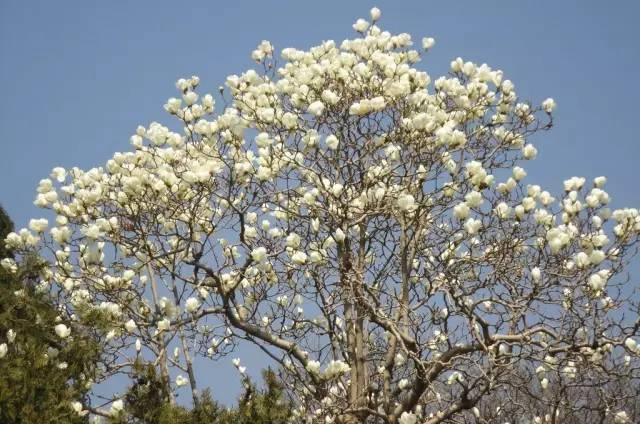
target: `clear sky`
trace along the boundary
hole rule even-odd
[[[564,179],[576,175],[588,177],[607,175],[614,207],[640,206],[639,169],[640,150],[638,136],[640,86],[638,79],[640,64],[640,1],[537,0],[533,1],[482,0],[432,1],[246,1],[50,1],[0,0],[0,78],[2,82],[0,108],[0,200],[19,227],[40,213],[32,204],[36,185],[55,166],[88,168],[101,165],[115,152],[130,149],[128,140],[138,124],[147,125],[150,121],[171,122],[161,107],[168,97],[175,96],[174,81],[182,76],[200,75],[202,90],[214,92],[229,74],[240,73],[253,66],[249,54],[263,38],[272,41],[278,50],[287,47],[307,48],[329,38],[338,41],[354,35],[351,25],[358,17],[368,18],[368,10],[375,5],[382,9],[381,27],[394,32],[410,32],[418,42],[424,35],[436,37],[436,46],[420,65],[435,79],[447,71],[450,61],[457,56],[503,70],[516,86],[518,94],[537,103],[551,96],[557,101],[556,128],[533,141],[539,149],[538,160],[527,165],[527,180],[559,194]],[[230,369],[225,369],[211,379],[225,379],[224,387],[215,396],[229,402],[238,390]]]

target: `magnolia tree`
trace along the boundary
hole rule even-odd
[[[584,178],[570,177],[556,196],[528,180],[523,164],[536,158],[535,134],[552,127],[553,99],[537,104],[522,100],[501,71],[455,58],[449,74],[434,80],[415,66],[435,42],[425,37],[420,52],[408,34],[393,35],[377,26],[380,10],[373,8],[370,22],[360,19],[353,26],[359,36],[338,44],[329,40],[307,51],[285,48],[277,60],[272,45],[264,40],[252,54],[260,69],[228,77],[218,96],[198,94],[199,77],[177,80],[180,97],[170,98],[164,107],[180,128],[171,129],[156,122],[138,128],[131,138],[132,151],[115,153],[105,166],[88,170],[55,168],[39,185],[35,205],[55,212],[55,222],[35,218],[27,228],[8,236],[5,243],[18,252],[37,250],[49,263],[38,286],[55,294],[60,306],[59,320],[51,323],[62,343],[86,332],[98,333],[106,345],[97,383],[121,374],[130,375],[141,361],[156,366],[170,402],[178,390],[190,390],[195,404],[202,384],[194,359],[200,356],[217,360],[247,342],[255,344],[277,366],[296,406],[292,422],[381,423],[497,422],[501,409],[535,422],[556,422],[579,410],[608,422],[631,422],[633,411],[623,410],[624,394],[603,389],[612,384],[630,387],[640,378],[638,289],[624,272],[637,246],[640,224],[638,209],[609,209],[604,176],[588,183]],[[79,414],[118,415],[124,407],[122,398],[93,396],[73,404]],[[232,360],[242,376],[246,371],[240,359]]]

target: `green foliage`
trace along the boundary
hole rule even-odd
[[[166,389],[166,385],[162,381],[155,368],[150,364],[146,364],[138,362],[135,366],[135,373],[134,382],[129,389],[125,397],[126,407],[126,415],[118,419],[114,419],[110,422],[117,423],[131,422],[134,423],[157,423],[186,422],[188,412],[182,408],[172,407],[169,401],[169,394]]]
[[[87,380],[93,376],[93,367],[100,353],[98,345],[89,338],[78,335],[63,341],[54,334],[53,325],[58,314],[47,294],[37,293],[34,287],[40,262],[36,257],[22,258],[17,274],[0,273],[0,343],[6,343],[9,351],[0,361],[0,423],[80,423],[88,421],[86,417],[80,417],[71,407],[71,402],[81,400],[87,393]],[[0,240],[13,229],[13,225],[4,212],[0,209]],[[9,330],[14,331],[15,339],[10,341]],[[10,256],[11,252],[3,251]]]
[[[236,407],[228,409],[221,406],[213,400],[210,391],[206,390],[201,393],[196,404],[191,410],[179,405],[173,405],[169,402],[168,393],[164,392],[163,385],[155,368],[147,364],[137,364],[136,369],[137,375],[134,383],[129,389],[125,397],[125,410],[121,417],[110,419],[109,424],[172,424],[176,423],[193,424],[207,423],[214,424],[283,424],[288,422],[291,410],[291,405],[285,398],[284,388],[272,370],[267,370],[263,373],[264,387],[258,388],[250,380],[245,380],[245,389]]]
[[[245,391],[239,402],[237,409],[232,412],[234,420],[229,422],[248,424],[286,423],[291,413],[291,405],[286,399],[283,386],[275,373],[270,369],[263,371],[264,389],[257,389],[253,383],[247,381]]]
[[[192,424],[209,423],[214,424],[231,423],[231,421],[225,421],[221,419],[227,413],[212,399],[208,390],[204,392],[200,395],[198,406],[188,409],[182,406],[174,405],[166,401],[157,398],[157,393],[153,393],[153,389],[150,386],[154,383],[146,382],[147,387],[141,390],[141,387],[137,386],[135,397],[129,393],[126,397],[126,411],[118,418],[110,418],[109,424],[172,424],[177,423]]]
[[[14,230],[14,225],[12,221],[2,206],[0,204],[0,259],[7,257],[12,257],[11,252],[6,249],[4,242],[6,235]]]

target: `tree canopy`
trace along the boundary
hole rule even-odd
[[[40,422],[79,423],[87,421],[73,410],[73,404],[83,399],[89,390],[94,371],[92,364],[101,354],[97,342],[86,335],[78,334],[70,344],[62,344],[58,341],[53,326],[58,316],[56,305],[46,293],[38,292],[34,287],[41,265],[38,259],[31,255],[23,258],[19,266],[9,270],[0,269],[0,388],[0,421],[4,423],[27,423]],[[0,206],[0,238],[4,238],[13,228],[13,222]],[[11,256],[11,251],[3,250],[5,256]]]
[[[545,131],[553,128],[554,99],[533,102],[519,97],[514,84],[498,69],[457,58],[451,62],[449,74],[434,79],[417,65],[436,42],[426,36],[417,50],[409,33],[392,34],[379,27],[380,11],[374,7],[369,21],[359,18],[353,26],[358,36],[338,43],[329,40],[307,50],[284,48],[278,58],[271,43],[264,40],[252,54],[257,68],[227,78],[217,95],[199,93],[200,77],[178,79],[178,95],[164,105],[174,124],[139,126],[131,137],[132,151],[116,153],[104,166],[87,170],[55,168],[39,185],[35,204],[56,214],[52,222],[44,218],[30,220],[29,228],[8,234],[6,244],[22,257],[37,253],[46,266],[39,267],[37,290],[50,292],[60,309],[56,319],[47,321],[59,344],[68,345],[89,331],[104,344],[95,384],[120,376],[154,378],[152,388],[136,383],[127,396],[161,400],[175,406],[175,393],[186,390],[192,396],[194,411],[201,407],[203,388],[194,357],[224,360],[231,354],[240,379],[246,378],[241,345],[254,343],[277,368],[282,389],[292,403],[290,421],[312,423],[422,423],[501,422],[516,417],[533,422],[630,422],[639,415],[631,388],[637,387],[640,367],[638,285],[629,280],[626,270],[639,245],[640,217],[636,208],[611,209],[606,178],[569,177],[559,190],[543,188],[527,178],[526,163],[535,159]],[[117,419],[125,417],[127,400],[116,394],[98,406],[85,397],[78,412]],[[17,265],[10,257],[2,263],[10,273]],[[241,415],[252,418],[255,412],[241,405]]]

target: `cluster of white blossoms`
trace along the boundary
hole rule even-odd
[[[64,324],[58,324],[53,328],[55,328],[55,332],[58,336],[59,337],[63,339],[68,337],[71,333],[71,329],[69,328]]]
[[[572,178],[564,182],[564,194],[557,200],[536,184],[525,184],[527,173],[520,163],[537,158],[532,133],[551,126],[555,102],[549,98],[537,106],[517,98],[514,84],[499,71],[458,58],[451,62],[451,74],[435,80],[414,66],[422,59],[409,34],[393,35],[376,25],[382,13],[374,7],[370,22],[360,18],[353,27],[361,36],[338,43],[329,40],[306,51],[287,47],[280,52],[284,63],[276,67],[274,46],[264,40],[250,56],[265,69],[229,76],[221,90],[227,106],[217,111],[213,94],[197,94],[201,79],[195,76],[176,81],[180,96],[168,99],[164,109],[184,127],[178,132],[157,122],[138,127],[130,140],[134,150],[116,153],[104,166],[87,170],[57,168],[39,184],[35,205],[53,211],[55,220],[31,219],[28,228],[8,235],[6,245],[20,253],[35,249],[52,252],[38,288],[56,291],[67,304],[53,330],[62,340],[99,313],[109,351],[120,355],[128,349],[155,355],[168,386],[170,366],[192,375],[193,356],[204,350],[212,359],[235,348],[236,336],[263,345],[300,384],[293,389],[299,401],[295,414],[332,420],[344,410],[363,408],[362,399],[368,399],[369,408],[402,424],[413,424],[426,417],[448,417],[446,395],[436,402],[425,394],[427,376],[452,390],[489,374],[482,364],[501,364],[501,356],[514,355],[501,340],[522,345],[529,357],[543,359],[547,351],[575,343],[557,321],[542,324],[543,329],[506,329],[506,322],[525,322],[524,315],[551,309],[549,316],[579,317],[598,299],[608,299],[607,290],[619,272],[624,251],[639,239],[640,217],[637,209],[609,210],[604,177],[597,177],[589,189],[585,178]],[[619,335],[606,335],[608,344],[639,353],[634,340]],[[576,374],[577,360],[568,358],[561,373],[569,378]],[[492,360],[464,363],[470,354],[493,356]],[[179,374],[174,383],[179,388],[193,382]],[[428,37],[422,40],[422,50],[430,50],[436,42]],[[123,411],[121,399],[110,405],[114,415]],[[169,361],[167,351],[177,342],[178,354]],[[16,263],[6,258],[1,266],[15,271]],[[393,387],[411,392],[403,402]],[[323,314],[318,320],[306,317],[308,310]],[[384,396],[363,392],[380,386]],[[234,365],[243,375],[246,369],[234,359]],[[544,389],[550,381],[540,373]],[[613,351],[599,349],[600,357]]]

